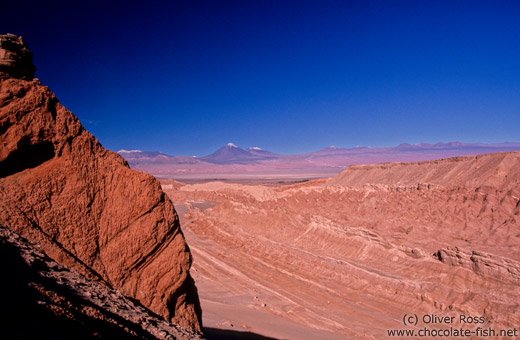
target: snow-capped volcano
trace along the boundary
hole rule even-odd
[[[274,154],[268,151],[265,151],[258,147],[250,147],[245,150],[239,147],[232,143],[228,143],[223,147],[219,149],[213,153],[207,156],[200,158],[201,160],[212,163],[225,164],[251,162],[257,161],[269,158],[272,158]]]

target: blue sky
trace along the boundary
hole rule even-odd
[[[109,149],[136,149],[162,151],[174,155],[206,155],[230,141],[242,147],[257,146],[279,153],[295,153],[313,151],[328,146],[390,146],[405,143],[450,141],[479,142],[520,141],[520,1],[206,1],[156,1],[90,1],[83,3],[52,1],[4,5],[0,32],[22,35],[34,52],[38,78],[54,92],[62,103]]]

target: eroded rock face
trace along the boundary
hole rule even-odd
[[[17,78],[29,80],[33,79],[36,69],[32,61],[33,55],[21,37],[10,34],[5,35],[0,35],[0,78]]]
[[[77,118],[62,106],[50,90],[35,80],[9,78],[0,80],[0,222],[35,243],[40,244],[45,252],[56,261],[89,277],[102,281],[135,299],[175,324],[199,331],[201,327],[200,307],[195,286],[190,276],[191,255],[182,233],[173,205],[152,176],[131,169],[120,156],[103,148],[93,135],[84,129]]]

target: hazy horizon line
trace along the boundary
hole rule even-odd
[[[269,151],[281,155],[296,155],[317,152],[329,148],[344,149],[369,148],[373,149],[382,148],[394,148],[405,145],[416,146],[424,146],[428,145],[433,146],[441,144],[448,145],[458,143],[467,145],[482,146],[494,146],[504,144],[517,144],[520,148],[520,141],[485,142],[471,142],[456,140],[446,142],[440,141],[435,143],[425,142],[410,143],[404,142],[395,145],[365,145],[345,146],[333,145],[324,146],[320,148],[311,150],[288,153],[281,153],[274,151],[274,149],[260,147],[257,144],[244,147],[239,146],[238,143],[229,142],[217,148],[208,154],[200,155],[173,154],[159,150],[148,150],[133,148],[114,150],[110,150],[119,153],[144,152],[157,152],[168,156],[175,157],[179,156],[182,157],[196,157],[198,158],[205,157],[222,148],[231,144],[235,147],[244,150],[255,148],[258,150]]]

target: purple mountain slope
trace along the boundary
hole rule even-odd
[[[271,152],[262,150],[256,147],[252,147],[245,150],[239,147],[232,143],[228,143],[228,144],[209,155],[204,157],[200,158],[200,160],[211,163],[218,164],[240,164],[254,162],[271,158],[276,158],[276,154]]]

